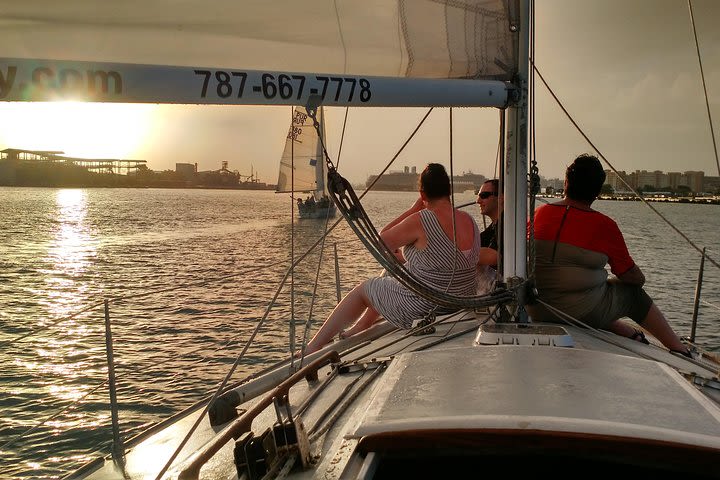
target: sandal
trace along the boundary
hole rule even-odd
[[[669,349],[671,353],[675,353],[681,355],[690,359],[693,359],[692,353],[691,352],[687,347],[685,351]]]
[[[635,330],[635,333],[629,337],[631,339],[647,345],[650,343],[643,332],[639,330]]]
[[[417,336],[431,334],[436,332],[435,326],[430,325],[431,321],[428,319],[424,319],[422,320],[413,322],[411,329],[419,328],[421,329],[411,334]],[[425,327],[427,328],[420,328]]]

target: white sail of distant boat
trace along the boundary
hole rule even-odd
[[[294,110],[290,127],[287,134],[285,147],[281,159],[276,193],[290,193],[309,194],[303,198],[303,194],[297,197],[298,210],[300,218],[322,218],[333,217],[337,211],[329,198],[325,186],[326,171],[322,145],[320,141],[312,119],[309,115],[305,107],[297,106]],[[318,120],[321,126],[321,134],[324,135],[324,116],[322,107],[317,110]]]

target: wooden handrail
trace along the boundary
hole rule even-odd
[[[231,439],[238,438],[244,433],[250,431],[253,419],[273,402],[273,398],[279,398],[288,394],[290,388],[304,377],[310,380],[318,380],[318,369],[328,363],[336,363],[340,361],[340,357],[337,351],[333,350],[328,352],[299,370],[289,377],[256,404],[237,419],[201,451],[195,454],[193,459],[181,472],[178,478],[182,480],[194,480],[198,478],[201,467]]]

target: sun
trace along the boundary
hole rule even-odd
[[[59,150],[69,156],[87,158],[133,159],[146,139],[150,137],[156,105],[142,104],[123,104],[68,102],[43,102],[33,103],[11,102],[0,104],[0,147],[30,150]]]

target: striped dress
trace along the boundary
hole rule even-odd
[[[403,252],[406,259],[406,267],[418,281],[434,289],[444,292],[452,279],[451,287],[446,292],[456,296],[474,296],[477,282],[476,270],[481,244],[479,229],[473,219],[473,230],[474,238],[472,248],[465,252],[459,251],[451,240],[445,233],[433,212],[425,209],[420,212],[422,225],[427,237],[426,249],[420,250],[411,245],[405,246]],[[365,284],[365,292],[373,308],[389,322],[400,328],[409,329],[414,320],[424,318],[434,307],[433,303],[417,295],[398,282],[394,277],[382,276],[368,280]],[[450,310],[438,306],[436,314],[446,314],[460,309]]]

